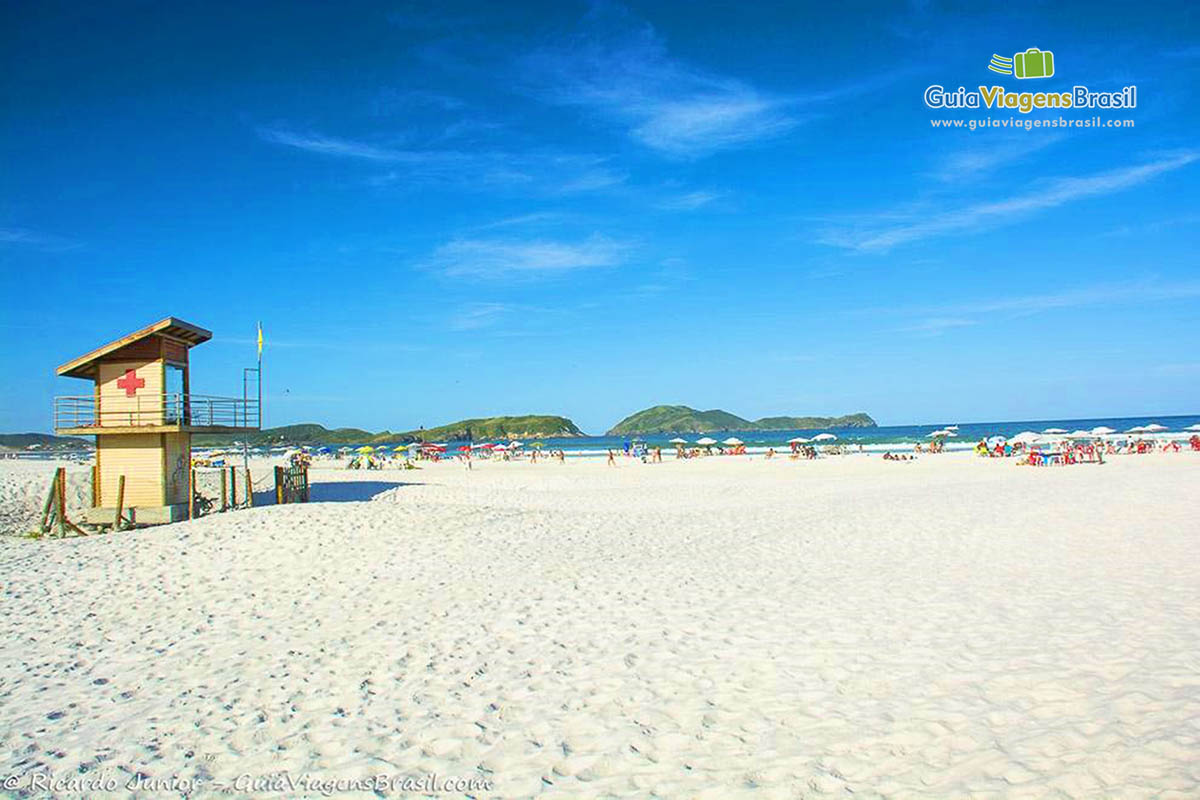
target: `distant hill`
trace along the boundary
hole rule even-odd
[[[63,437],[46,434],[34,433],[21,433],[17,434],[0,434],[0,447],[15,449],[26,449],[32,445],[36,445],[38,449],[69,449],[92,448],[92,444],[89,440],[77,437]]]
[[[259,432],[239,435],[223,434],[206,434],[193,436],[193,442],[200,446],[226,445],[235,441],[243,441],[252,446],[323,444],[370,444],[403,443],[419,441],[444,441],[525,438],[573,437],[584,435],[571,420],[562,416],[539,415],[526,415],[468,419],[432,428],[396,433],[385,431],[376,433],[356,428],[328,429],[316,423],[299,424],[266,429]]]
[[[660,405],[649,408],[626,417],[608,431],[608,435],[620,435],[666,433],[694,433],[724,431],[791,430],[842,427],[875,427],[876,423],[868,414],[860,413],[838,417],[797,417],[777,416],[751,421],[719,409],[700,411],[683,405]]]
[[[392,440],[399,442],[422,440],[427,441],[446,441],[500,439],[558,438],[584,436],[583,432],[568,418],[559,416],[537,415],[527,415],[469,419],[428,429],[393,435]]]

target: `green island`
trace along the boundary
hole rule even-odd
[[[801,417],[779,416],[767,417],[751,421],[719,409],[700,411],[684,405],[658,405],[635,413],[621,420],[608,431],[607,435],[623,435],[669,433],[698,433],[720,431],[799,430],[841,427],[876,427],[875,421],[866,413],[858,413],[837,417],[805,416]]]
[[[391,431],[373,432],[356,428],[341,428],[329,429],[314,423],[308,423],[269,428],[247,435],[204,434],[193,437],[193,443],[199,446],[223,445],[230,444],[235,438],[252,446],[323,444],[400,444],[424,441],[434,442],[496,439],[495,440],[575,437],[584,435],[574,423],[566,417],[549,415],[525,415],[467,419],[427,429],[419,429],[396,433]]]

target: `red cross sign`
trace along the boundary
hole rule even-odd
[[[137,377],[135,369],[127,369],[123,378],[116,380],[116,386],[125,390],[126,396],[131,397],[135,396],[137,389],[145,387],[145,380]]]

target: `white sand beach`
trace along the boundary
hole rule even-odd
[[[955,452],[901,464],[861,455],[807,462],[721,457],[682,462],[477,463],[471,472],[452,461],[413,471],[314,470],[314,503],[229,512],[164,527],[48,542],[1,537],[0,776],[16,776],[4,789],[19,796],[37,776],[182,781],[189,797],[212,797],[273,775],[358,780],[386,776],[476,777],[492,787],[448,794],[478,797],[1047,797],[1194,798],[1200,794],[1200,453],[1113,458],[1107,464],[1037,469]],[[37,514],[53,464],[0,463],[0,508],[5,524]],[[254,796],[303,796],[258,784]],[[140,796],[180,796],[147,787]]]

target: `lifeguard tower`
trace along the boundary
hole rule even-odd
[[[54,398],[54,428],[59,435],[96,436],[96,462],[93,489],[93,515],[97,521],[110,521],[118,503],[118,487],[124,475],[123,505],[133,510],[137,523],[166,523],[188,516],[191,473],[191,436],[196,433],[239,433],[261,429],[261,391],[255,400],[245,396],[247,383],[244,373],[242,399],[191,394],[189,375],[189,349],[212,338],[209,331],[171,316],[68,362],[57,368],[57,375],[93,380],[93,395]]]

